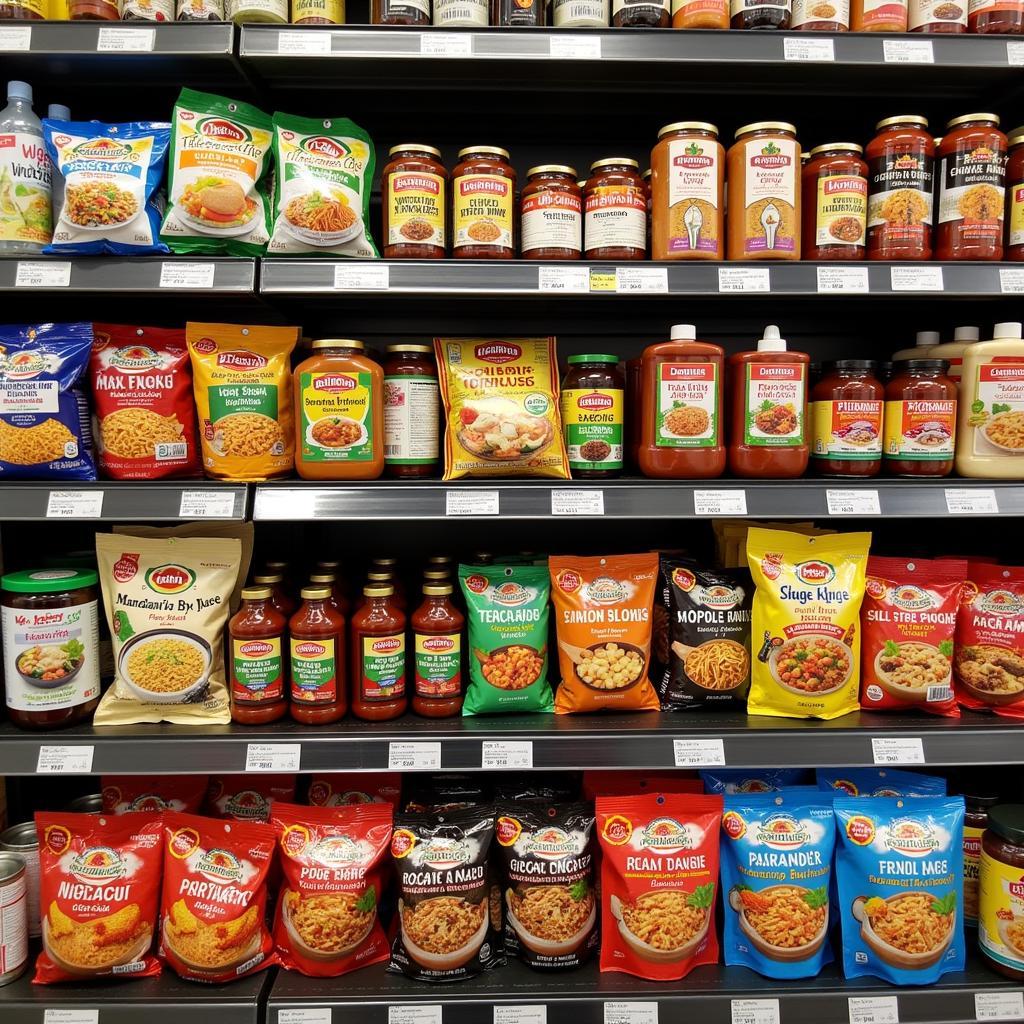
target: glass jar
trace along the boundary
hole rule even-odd
[[[363,591],[365,602],[353,615],[351,624],[352,692],[351,710],[357,718],[373,721],[391,720],[398,717],[407,710],[406,681],[405,613],[394,603],[394,588],[390,583],[365,586]]]
[[[967,0],[908,0],[908,27],[910,32],[933,34],[961,34],[967,32]]]
[[[224,4],[223,0],[177,0],[177,21],[182,22],[225,21]]]
[[[440,259],[445,257],[448,171],[440,161],[440,151],[432,146],[405,142],[389,149],[389,161],[382,170],[381,179],[383,225],[383,255],[385,259]]]
[[[1020,881],[1024,873],[1024,804],[1001,804],[990,808],[988,826],[982,836],[979,889],[979,946],[992,969],[1018,982],[1024,981],[1024,956],[1019,941],[1008,942],[1010,926],[1018,929],[1014,936],[1019,935],[1020,920],[1024,915],[1024,899],[1020,894]]]
[[[932,258],[932,213],[935,146],[929,131],[927,118],[916,115],[897,115],[878,122],[875,136],[868,145],[865,154],[869,165],[868,228],[868,259],[888,261],[922,261]]]
[[[302,604],[289,621],[290,657],[290,709],[292,719],[307,725],[327,724],[340,720],[345,714],[347,702],[345,646],[345,620],[332,603],[332,591],[329,587],[316,585],[301,590]]]
[[[1005,258],[1010,261],[1024,261],[1024,129],[1018,128],[1008,136],[1008,157],[1006,169],[1006,186],[1008,191],[1007,230]]]
[[[791,23],[792,13],[792,0],[730,0],[730,29],[788,29]]]
[[[291,0],[291,23],[296,25],[317,24],[341,25],[345,24],[345,0]]]
[[[792,0],[792,15],[790,29],[800,31],[847,32],[850,27],[850,0]]]
[[[1001,0],[968,0],[968,31],[973,34],[1021,34],[1024,30],[1024,7],[1019,0]]]
[[[903,33],[907,31],[908,21],[907,0],[852,0],[851,11],[851,27],[854,32],[882,32]]]
[[[520,197],[520,235],[523,260],[579,260],[582,248],[582,192],[576,182],[576,170],[572,166],[552,164],[533,167],[527,171],[527,182]]]
[[[430,582],[423,585],[423,601],[413,614],[410,621],[414,642],[414,690],[412,703],[413,711],[425,717],[440,718],[457,716],[462,711],[463,695],[461,664],[465,618],[452,601],[453,588],[450,582]]]
[[[729,28],[730,15],[729,10],[729,0],[672,0],[672,27],[676,29],[712,29],[725,30]]]
[[[439,437],[440,397],[437,366],[432,346],[402,343],[387,346],[384,367],[384,431],[385,475],[394,478],[423,478],[437,475],[439,468]]]
[[[371,24],[378,25],[389,25],[426,26],[431,24],[431,0],[371,0]]]
[[[490,0],[490,25],[495,26],[520,27],[542,27],[545,21],[544,0]]]
[[[612,0],[612,26],[618,28],[641,27],[639,28],[668,28],[671,21],[671,0]]]
[[[8,0],[0,5],[0,21],[45,20],[48,16],[48,9],[46,0]]]
[[[121,19],[120,0],[70,0],[68,9],[69,13],[69,20],[74,21],[84,20],[117,21]]]
[[[551,0],[550,24],[558,28],[608,28],[610,21],[610,0]]]
[[[913,359],[894,362],[894,374],[886,386],[883,449],[884,468],[889,475],[913,477],[940,477],[948,475],[953,470],[956,426],[957,385],[946,373],[948,365],[944,360]]]
[[[349,613],[349,601],[339,580],[337,570],[318,569],[310,575],[308,586],[319,589],[326,588],[330,591],[329,602],[333,609],[345,618]]]
[[[981,850],[983,835],[989,820],[989,810],[1000,802],[1000,797],[992,793],[964,792],[965,810],[963,849],[964,899],[964,925],[975,929],[978,925]]]
[[[583,354],[570,356],[560,395],[561,417],[572,478],[587,479],[604,479],[618,476],[623,469],[624,417],[624,379],[618,356],[609,354]]]
[[[515,254],[514,219],[516,173],[509,161],[509,151],[498,147],[472,146],[459,150],[458,163],[452,173],[452,203],[453,257],[463,259],[513,259]]]
[[[252,582],[254,586],[263,587],[270,587],[272,592],[271,601],[275,608],[287,619],[296,609],[297,603],[285,584],[285,577],[282,573],[274,572],[254,576]]]
[[[433,12],[432,17],[433,25],[439,27],[467,27],[474,28],[487,27],[489,23],[489,0],[432,0]]]
[[[647,208],[646,189],[636,160],[623,157],[613,157],[595,161],[591,166],[585,194],[585,255],[587,259],[625,261],[646,259],[646,238]]]
[[[227,20],[240,24],[245,23],[263,23],[288,24],[289,6],[288,0],[226,0],[226,12]]]
[[[175,18],[175,0],[124,0],[121,15],[123,21],[137,21],[163,23],[173,22]]]
[[[230,690],[232,719],[242,724],[262,725],[278,720],[287,712],[287,686],[284,650],[288,619],[273,606],[271,588],[267,586],[245,587],[241,592],[241,607],[228,623],[230,642]]]
[[[810,412],[812,428],[811,459],[816,475],[831,477],[869,477],[877,475],[881,467],[883,418],[885,391],[883,384],[874,376],[875,363],[868,360],[841,360],[829,365],[812,386]]]
[[[868,193],[867,164],[862,157],[862,146],[853,143],[839,142],[827,144],[814,148],[802,172],[803,258],[809,260],[832,261],[864,260],[866,249],[867,197]]]

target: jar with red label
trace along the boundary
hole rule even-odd
[[[1024,129],[1017,129],[1008,137],[1008,158],[1006,170],[1007,204],[1007,229],[1005,259],[1012,261],[1024,261]]]
[[[406,690],[406,647],[405,640],[406,616],[394,601],[394,587],[388,583],[364,586],[363,594],[366,600],[353,614],[351,622],[351,677],[352,693],[351,708],[357,718],[373,721],[391,720],[404,713],[408,705]]]
[[[287,694],[285,642],[288,619],[272,604],[272,591],[269,586],[245,587],[241,593],[242,605],[229,622],[231,715],[234,721],[244,724],[265,724],[281,718],[287,711]]]
[[[798,31],[814,31],[841,32],[850,31],[850,0],[792,0],[792,19],[790,27]]]
[[[644,260],[646,255],[647,215],[647,191],[636,160],[623,157],[613,157],[595,161],[591,166],[585,194],[585,255],[588,260]]]
[[[838,142],[819,146],[811,151],[810,159],[802,170],[802,193],[803,255],[805,259],[827,261],[848,261],[864,259],[866,247],[867,198],[868,193],[867,164],[862,157],[862,147],[854,143]]]
[[[381,177],[383,224],[383,256],[387,259],[441,259],[445,254],[448,171],[440,161],[440,150],[427,145],[407,143],[390,148],[390,160],[383,169]]]
[[[302,588],[302,604],[289,621],[290,645],[291,717],[306,725],[328,724],[343,718],[347,705],[345,646],[345,620],[332,601],[332,591],[328,586],[317,585]]]
[[[810,414],[812,427],[811,459],[813,468],[818,475],[833,477],[872,477],[881,469],[883,414],[885,388],[874,375],[875,363],[868,360],[840,360],[828,366],[824,375],[814,383],[811,394]]]
[[[973,113],[949,120],[939,151],[939,187],[936,255],[939,260],[1001,260],[1003,255],[1003,222],[1005,201],[1007,137],[999,128],[999,117],[992,113]]]
[[[413,710],[420,715],[433,718],[451,717],[461,712],[463,702],[462,665],[462,639],[466,619],[452,601],[453,588],[450,582],[430,582],[423,586],[423,601],[413,614],[410,621],[414,642],[414,692],[412,700]]]
[[[572,166],[552,164],[533,167],[527,171],[527,183],[522,192],[520,203],[520,225],[522,258],[529,260],[579,260],[582,248],[582,192],[576,182],[576,170]]]
[[[947,376],[948,365],[945,360],[913,359],[894,362],[894,375],[886,386],[883,449],[884,468],[889,475],[916,477],[940,477],[948,475],[953,470],[958,392],[956,382]]]
[[[459,161],[452,173],[452,211],[453,257],[464,259],[513,259],[515,254],[514,224],[516,173],[509,161],[509,151],[498,147],[472,146],[459,150]]]
[[[966,34],[968,17],[967,0],[908,0],[908,31],[932,34]]]
[[[973,34],[1021,34],[1024,30],[1024,0],[968,0],[968,31]]]
[[[790,27],[792,15],[792,0],[730,0],[730,29],[756,29],[761,30],[786,29]]]

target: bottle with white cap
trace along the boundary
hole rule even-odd
[[[930,349],[941,342],[940,332],[934,331],[918,331],[915,337],[915,346],[898,350],[891,357],[892,362],[916,358],[924,358],[928,357]]]
[[[995,324],[992,339],[970,343],[963,352],[955,462],[956,472],[965,477],[1024,479],[1024,343],[1020,321]]]
[[[0,255],[39,253],[52,239],[51,186],[51,165],[45,149],[41,122],[32,109],[32,88],[28,83],[10,80],[7,85],[8,105],[0,113],[0,135],[9,139],[8,144],[0,147]]]
[[[790,351],[777,326],[768,325],[755,351],[735,353],[729,357],[728,368],[731,405],[731,426],[729,444],[729,468],[737,476],[755,478],[789,478],[801,476],[807,469],[809,454],[807,415],[807,381],[810,358],[807,353]]]
[[[972,326],[959,326],[954,329],[952,341],[933,346],[925,355],[929,358],[940,358],[946,360],[949,364],[947,375],[959,385],[961,374],[963,353],[969,345],[976,343],[980,340],[980,328]]]

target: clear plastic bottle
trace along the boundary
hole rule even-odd
[[[0,113],[0,136],[13,137],[13,145],[0,147],[0,255],[39,253],[52,239],[51,184],[51,165],[45,151],[41,122],[32,109],[32,87],[23,81],[9,81],[7,87],[8,104]]]

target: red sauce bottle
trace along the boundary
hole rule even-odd
[[[271,602],[276,609],[287,619],[291,616],[297,607],[297,603],[286,588],[284,575],[276,572],[253,576],[253,586],[270,588],[272,593]]]
[[[806,471],[809,457],[807,414],[807,377],[810,358],[806,353],[787,351],[785,340],[780,337],[778,326],[767,326],[756,351],[735,353],[727,360],[731,410],[731,425],[728,458],[730,471],[737,476],[751,478],[798,478]]]
[[[365,603],[353,615],[351,625],[351,653],[352,713],[359,718],[372,721],[390,720],[400,716],[407,710],[406,682],[405,615],[394,601],[394,588],[389,584],[365,586],[364,591]]]
[[[840,360],[826,366],[825,374],[813,384],[810,407],[812,440],[812,467],[817,475],[829,477],[872,477],[880,471],[882,459],[882,433],[885,387],[874,375],[875,363],[868,360]]]
[[[391,557],[379,557],[372,560],[372,571],[391,574],[391,583],[394,588],[394,604],[404,612],[409,608],[404,585],[398,574],[398,559]]]
[[[411,617],[414,643],[414,691],[412,705],[415,712],[426,717],[436,718],[453,717],[461,712],[463,701],[462,675],[461,671],[462,639],[465,623],[464,617],[452,602],[452,583],[437,583],[430,581],[423,586],[424,600]]]
[[[309,585],[328,588],[330,592],[330,602],[335,611],[344,617],[348,617],[350,610],[350,603],[342,588],[337,581],[337,574],[332,571],[318,571],[310,576]]]
[[[287,619],[273,605],[271,588],[267,586],[246,587],[241,591],[242,606],[229,622],[230,650],[230,690],[232,719],[242,724],[260,725],[278,720],[287,713],[286,668],[284,653]]]
[[[331,590],[325,586],[312,586],[301,589],[302,604],[289,621],[290,641],[291,717],[307,725],[317,725],[335,722],[344,716],[347,706],[345,644],[345,618],[333,607]]]
[[[942,477],[952,472],[954,465],[958,389],[956,383],[947,376],[948,362],[938,359],[912,359],[894,362],[894,375],[886,385],[883,451],[884,469],[890,475],[912,477]]]

